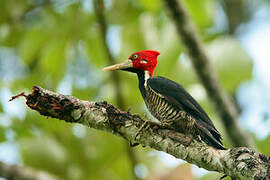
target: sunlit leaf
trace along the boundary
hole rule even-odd
[[[261,153],[268,156],[270,155],[269,149],[270,147],[270,134],[269,136],[262,140],[256,140],[256,144]]]
[[[159,12],[159,11],[162,7],[162,4],[160,0],[140,0],[139,2],[142,6],[144,8],[148,11]]]
[[[213,0],[195,0],[189,1],[191,0],[186,0],[184,1],[186,5],[186,6],[189,11],[188,11],[192,18],[199,27],[202,28],[210,27],[212,25],[215,15],[216,6],[216,2]]]

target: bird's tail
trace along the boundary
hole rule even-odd
[[[221,140],[222,139],[219,133],[216,129],[208,129],[205,127],[197,123],[198,124],[196,124],[200,132],[199,133],[200,136],[203,141],[210,146],[211,146],[217,149],[226,150],[226,149],[222,143]]]
[[[204,140],[204,137],[203,139],[206,143],[207,144],[210,146],[214,147],[214,148],[222,150],[226,150],[226,149],[222,143],[223,142],[221,142],[216,139],[211,135],[210,136],[206,135]]]

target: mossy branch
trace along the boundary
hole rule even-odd
[[[154,124],[147,129],[143,127],[135,141],[135,137],[140,128],[146,121],[137,115],[133,115],[128,112],[124,112],[105,102],[96,102],[80,100],[72,96],[63,95],[35,86],[31,94],[27,95],[23,94],[19,95],[25,97],[27,106],[34,110],[38,111],[42,115],[59,119],[71,123],[80,123],[91,128],[102,130],[122,137],[132,144],[141,144],[143,147],[148,146],[154,149],[165,152],[179,158],[203,168],[212,171],[216,171],[238,179],[265,179],[270,178],[270,158],[251,149],[244,147],[234,148],[226,150],[218,150],[208,146],[204,143],[193,139],[180,133],[167,129],[159,128],[157,129]]]

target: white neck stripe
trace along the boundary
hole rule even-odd
[[[147,85],[147,81],[150,77],[150,75],[148,71],[144,71],[144,84],[145,88]]]

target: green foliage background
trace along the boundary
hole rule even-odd
[[[33,85],[39,86],[87,100],[105,100],[112,104],[116,104],[115,95],[110,74],[101,70],[108,62],[91,1],[75,0],[70,1],[62,0],[0,0],[0,63],[0,90],[10,96],[23,91],[30,92]],[[19,156],[17,163],[46,171],[63,179],[77,180],[94,179],[132,179],[132,166],[126,150],[125,141],[118,137],[78,125],[67,124],[58,120],[47,119],[30,110],[20,100],[7,104],[14,107],[8,110],[6,101],[9,97],[4,96],[0,104],[0,142],[16,144]],[[107,42],[115,58],[119,62],[124,61],[132,52],[148,49],[158,50],[161,54],[155,74],[168,77],[185,86],[197,100],[201,103],[223,135],[225,144],[230,147],[230,142],[226,135],[214,109],[209,102],[201,85],[198,81],[188,58],[184,52],[173,25],[163,4],[160,0],[105,0],[105,14],[108,24]],[[217,29],[215,15],[220,11],[220,2],[212,0],[185,0],[185,4],[205,43],[205,47],[224,87],[228,93],[234,96],[240,84],[251,79],[252,75],[253,62],[238,40],[227,32],[227,28]],[[135,147],[135,155],[140,165],[137,169],[138,178],[149,178],[167,174],[172,169],[162,162],[157,154],[151,155],[152,150],[147,148]],[[125,100],[126,110],[131,107],[131,112],[145,115],[145,109],[137,87],[137,80],[135,76],[124,72],[120,72],[122,89]],[[258,141],[259,150],[267,154],[270,147],[267,139],[263,141]],[[213,174],[207,174],[201,179],[215,179],[221,175]]]

